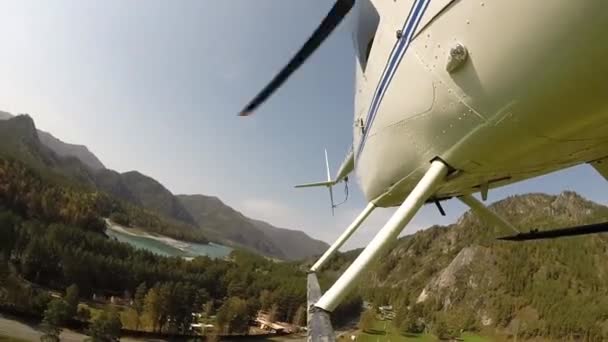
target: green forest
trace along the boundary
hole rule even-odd
[[[105,193],[87,192],[85,188],[72,184],[58,184],[16,160],[0,159],[0,287],[0,302],[3,307],[35,315],[57,311],[61,306],[51,299],[49,291],[63,292],[67,287],[76,286],[82,299],[95,296],[127,298],[129,310],[123,314],[123,324],[135,329],[160,332],[187,333],[193,318],[191,313],[204,313],[208,316],[214,315],[221,334],[246,333],[250,322],[259,310],[271,311],[275,320],[303,324],[306,298],[305,269],[297,262],[279,262],[242,250],[235,250],[228,260],[199,257],[190,261],[176,257],[163,257],[110,239],[104,234],[105,226],[101,216],[116,209],[115,204]],[[342,310],[356,314],[361,301],[354,297]],[[63,320],[88,317],[74,313],[52,321],[59,322]]]
[[[362,325],[369,325],[373,317],[384,317],[377,307],[392,306],[393,318],[390,323],[403,334],[433,333],[437,336],[451,338],[460,336],[463,331],[521,339],[544,337],[555,340],[605,341],[608,337],[608,237],[604,234],[544,241],[519,243],[499,241],[495,238],[510,233],[499,231],[485,224],[469,212],[452,225],[446,227],[436,226],[400,239],[394,248],[378,262],[368,281],[361,285],[360,294],[373,306],[362,317]],[[533,228],[565,227],[607,221],[608,208],[589,201],[572,192],[565,192],[556,196],[540,194],[513,196],[492,205],[492,209],[508,219],[523,231]],[[333,260],[332,267],[338,272],[353,260],[359,251],[354,251]]]
[[[245,334],[260,309],[266,312],[275,320],[303,325],[306,314],[306,272],[311,261],[281,262],[238,248],[227,259],[163,257],[114,240],[105,235],[105,218],[109,217],[126,226],[144,226],[151,231],[179,239],[203,242],[209,241],[201,231],[114,197],[87,182],[87,172],[73,166],[81,164],[59,159],[34,140],[15,134],[13,141],[0,147],[0,309],[36,317],[42,321],[49,341],[56,337],[62,326],[80,322],[87,323],[89,335],[110,341],[124,329],[162,333],[188,334],[193,321],[213,323],[216,334]],[[469,212],[454,224],[444,227],[436,226],[402,238],[374,267],[367,280],[331,315],[336,327],[358,318],[364,301],[369,309],[361,317],[361,327],[376,319],[389,320],[392,332],[451,338],[461,336],[465,332],[522,338],[577,339],[600,341],[608,338],[608,237],[601,235],[525,243],[497,242],[496,237],[506,234],[485,224]],[[557,195],[532,194],[511,197],[493,204],[492,208],[523,231],[608,221],[608,208],[586,200],[571,191]],[[337,254],[319,277],[322,288],[327,289],[361,250]],[[118,303],[101,307],[93,305],[93,298],[118,298]],[[31,121],[23,119],[14,124],[26,124]],[[392,307],[389,314],[382,307]]]
[[[170,258],[158,256],[109,239],[98,233],[58,223],[47,224],[36,220],[27,220],[3,209],[0,213],[0,227],[2,282],[2,303],[36,315],[43,312],[48,302],[47,289],[61,290],[73,284],[80,288],[80,295],[86,298],[96,295],[134,298],[134,308],[139,315],[145,315],[153,321],[153,331],[186,332],[192,312],[214,311],[221,309],[223,304],[239,299],[245,300],[247,311],[240,313],[246,323],[260,309],[268,309],[274,305],[277,309],[277,320],[292,321],[298,309],[305,301],[304,273],[294,264],[276,263],[246,252],[237,251],[233,253],[230,260],[213,260],[202,256],[191,261],[178,258]],[[230,332],[243,332],[243,326],[231,326]],[[165,326],[166,321],[178,322],[175,327]],[[140,304],[143,297],[146,305]]]

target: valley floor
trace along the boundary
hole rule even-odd
[[[0,314],[0,342],[11,342],[34,341],[40,341],[40,338],[43,334],[37,324],[26,323],[5,315]],[[60,335],[61,341],[70,342],[81,342],[88,338],[88,336],[65,328]],[[128,338],[121,338],[121,341],[130,342],[142,342],[143,340]]]
[[[191,259],[197,256],[207,256],[213,258],[224,258],[228,256],[233,248],[213,243],[203,244],[178,240],[168,237],[156,234],[149,233],[141,229],[133,228],[125,228],[106,219],[106,224],[107,228],[106,233],[110,237],[119,241],[127,243],[136,248],[140,249],[144,249],[159,255],[172,257],[176,256]]]
[[[359,330],[342,334],[341,340],[350,340],[352,335],[356,335],[356,341],[361,342],[415,342],[413,341],[425,342],[440,341],[437,337],[431,334],[403,334],[393,327],[390,321],[386,321],[376,320],[370,330],[365,332]],[[503,341],[507,341],[500,338],[483,336],[471,333],[463,333],[458,339],[459,341],[466,342],[480,342]]]

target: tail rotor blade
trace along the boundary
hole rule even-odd
[[[332,181],[328,158],[327,149],[325,149],[325,157],[326,167],[327,177],[327,181],[330,182]]]
[[[332,216],[333,216],[335,211],[335,207],[333,195],[333,187],[332,189],[333,183],[331,177],[331,172],[329,166],[328,156],[327,149],[325,149],[325,158],[326,168],[328,183],[331,183],[328,187],[330,198],[332,212]]]
[[[335,212],[335,208],[333,194],[333,190],[332,186],[329,186],[328,188],[330,197],[331,207],[332,212],[332,216],[334,216]]]
[[[239,116],[247,116],[253,113],[255,109],[269,98],[291,75],[295,71],[299,68],[326,39],[342,21],[352,8],[356,0],[338,0],[331,9],[321,23],[310,37],[289,62],[253,100],[239,113]]]

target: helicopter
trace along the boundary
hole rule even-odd
[[[327,187],[332,195],[331,187],[347,179],[354,172],[368,204],[352,223],[311,268],[309,276],[309,327],[314,318],[314,313],[330,314],[363,277],[371,264],[387,251],[419,209],[426,203],[434,203],[442,214],[441,201],[457,197],[485,222],[516,233],[503,240],[520,241],[595,233],[608,231],[608,224],[558,230],[521,232],[472,195],[479,192],[483,201],[492,189],[587,162],[608,179],[608,44],[605,33],[608,28],[608,2],[601,0],[576,1],[418,0],[338,0],[311,36],[289,62],[238,115],[250,116],[307,60],[350,12],[354,17],[355,70],[353,128],[353,146],[334,177],[329,173],[326,181],[304,184],[296,187]],[[399,207],[392,216],[336,282],[322,296],[312,277],[356,230],[377,207]]]

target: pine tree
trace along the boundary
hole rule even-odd
[[[72,284],[66,289],[66,293],[65,300],[68,306],[68,313],[70,317],[72,317],[76,316],[78,308],[79,300],[79,289],[77,285],[76,284]]]
[[[122,325],[118,312],[114,310],[108,311],[103,311],[92,323],[89,329],[90,341],[95,342],[112,342],[119,341]]]
[[[137,314],[138,318],[137,317],[136,330],[140,329],[139,328],[139,324],[140,324],[141,317],[144,311],[144,303],[147,292],[147,287],[145,282],[142,282],[137,288],[135,292],[135,296],[133,302],[133,307]]]
[[[157,331],[159,319],[161,315],[161,304],[159,294],[159,284],[150,289],[147,293],[144,299],[144,314],[149,320],[151,322],[153,331]]]
[[[41,338],[41,341],[49,342],[54,341],[59,341],[59,337],[61,330],[60,325],[70,318],[70,311],[69,306],[65,300],[57,298],[49,302],[47,309],[44,311],[42,324],[41,324],[44,334]]]
[[[373,327],[373,326],[375,319],[375,313],[373,309],[366,309],[361,315],[360,320],[358,325],[361,330],[365,332],[370,331]]]
[[[301,326],[305,326],[306,324],[306,311],[305,306],[301,305],[297,310],[292,321],[294,325]]]

